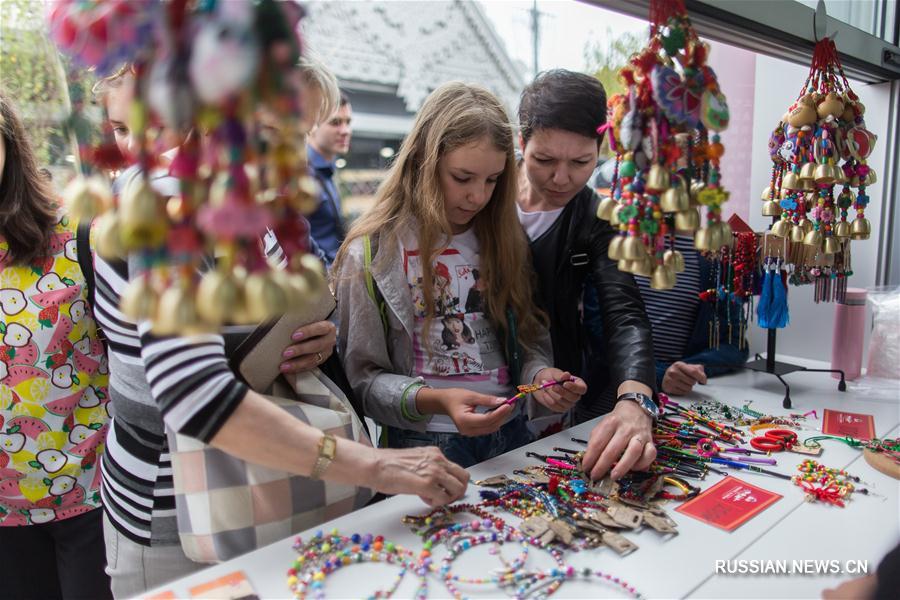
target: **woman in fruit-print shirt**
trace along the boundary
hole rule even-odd
[[[0,94],[0,321],[0,584],[4,598],[112,598],[106,573],[100,504],[98,456],[103,450],[109,415],[106,410],[108,371],[104,350],[87,300],[87,287],[76,257],[75,225],[59,212],[38,171],[22,125],[6,97]]]

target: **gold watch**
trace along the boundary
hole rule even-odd
[[[319,443],[318,448],[317,458],[313,469],[310,478],[319,480],[333,460],[336,454],[336,447],[337,445],[335,436],[325,433]]]

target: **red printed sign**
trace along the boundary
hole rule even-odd
[[[675,509],[677,511],[727,531],[732,531],[783,496],[776,494],[729,476],[696,497]]]
[[[857,439],[866,441],[875,437],[874,419],[872,415],[843,412],[825,409],[823,420],[823,433],[828,435],[849,436]]]

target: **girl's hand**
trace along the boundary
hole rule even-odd
[[[283,361],[280,366],[281,373],[296,373],[308,371],[320,365],[332,354],[336,341],[336,326],[329,321],[320,321],[298,328],[291,337],[296,343],[287,347],[282,354]]]
[[[533,382],[535,384],[542,384],[549,381],[566,381],[564,384],[551,386],[533,393],[534,398],[544,406],[556,412],[565,412],[572,408],[586,391],[587,387],[584,381],[575,377],[573,382],[568,380],[573,378],[570,373],[554,368],[546,368],[539,371],[535,376]]]
[[[507,421],[513,409],[513,405],[504,405],[506,398],[484,395],[460,388],[437,389],[429,388],[421,388],[416,394],[416,402],[419,412],[425,414],[446,414],[451,418],[461,434],[467,436],[479,436],[495,432]],[[477,408],[483,406],[495,410],[485,413],[477,413]]]
[[[465,494],[470,474],[463,468],[447,459],[437,447],[418,447],[406,449],[375,449],[375,469],[363,469],[371,475],[368,487],[387,494],[416,494],[429,506],[436,507],[456,501]]]

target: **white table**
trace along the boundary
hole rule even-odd
[[[733,473],[740,478],[784,497],[731,533],[674,512],[675,503],[669,503],[669,514],[678,524],[680,535],[666,538],[649,529],[626,534],[640,549],[622,558],[607,548],[568,554],[567,562],[577,567],[592,566],[627,580],[648,598],[688,597],[722,598],[769,597],[819,597],[822,590],[852,576],[848,574],[739,576],[715,574],[716,560],[745,559],[835,559],[844,567],[847,560],[866,560],[872,573],[880,560],[900,539],[900,482],[879,473],[867,465],[860,452],[839,442],[825,441],[821,462],[856,473],[884,498],[855,496],[845,509],[804,501],[802,491],[788,481],[744,471]],[[896,435],[900,426],[900,386],[882,382],[876,388],[864,380],[849,383],[846,393],[837,392],[837,382],[827,374],[798,372],[787,376],[792,387],[793,413],[817,409],[820,419],[824,407],[874,415],[877,436]],[[165,585],[154,592],[170,590],[180,597],[187,597],[189,588],[241,569],[262,598],[287,598],[286,572],[294,557],[291,538]],[[301,535],[308,537],[316,530],[337,528],[342,534],[373,533],[407,547],[419,548],[422,541],[400,522],[403,515],[425,513],[427,509],[417,498],[395,497],[327,523]],[[752,399],[755,410],[782,415],[783,386],[771,375],[743,372],[712,380],[692,397],[709,396],[736,406]],[[395,570],[381,565],[362,564],[338,571],[327,579],[326,594],[334,598],[362,597],[391,583]],[[575,447],[570,437],[587,438],[594,422],[587,423],[470,468],[473,481],[535,463],[523,455],[527,449],[548,455],[553,446]],[[554,596],[564,598],[618,597],[617,589],[598,582],[567,581]],[[466,552],[454,565],[457,573],[480,577],[499,563],[483,547]],[[779,472],[792,473],[804,456],[784,453],[777,455]],[[495,588],[462,587],[470,597],[499,597],[504,595]],[[398,598],[412,597],[416,580],[409,575],[396,593]],[[449,596],[442,584],[432,577],[428,596],[438,598]],[[552,561],[540,551],[531,551],[530,564],[550,566]],[[472,484],[464,501],[477,502],[480,488]],[[702,484],[704,489],[721,479],[713,473]],[[821,427],[821,421],[810,421],[810,427]],[[503,517],[515,524],[517,519],[503,513]],[[815,433],[802,431],[801,438]],[[503,554],[513,556],[513,547]]]

